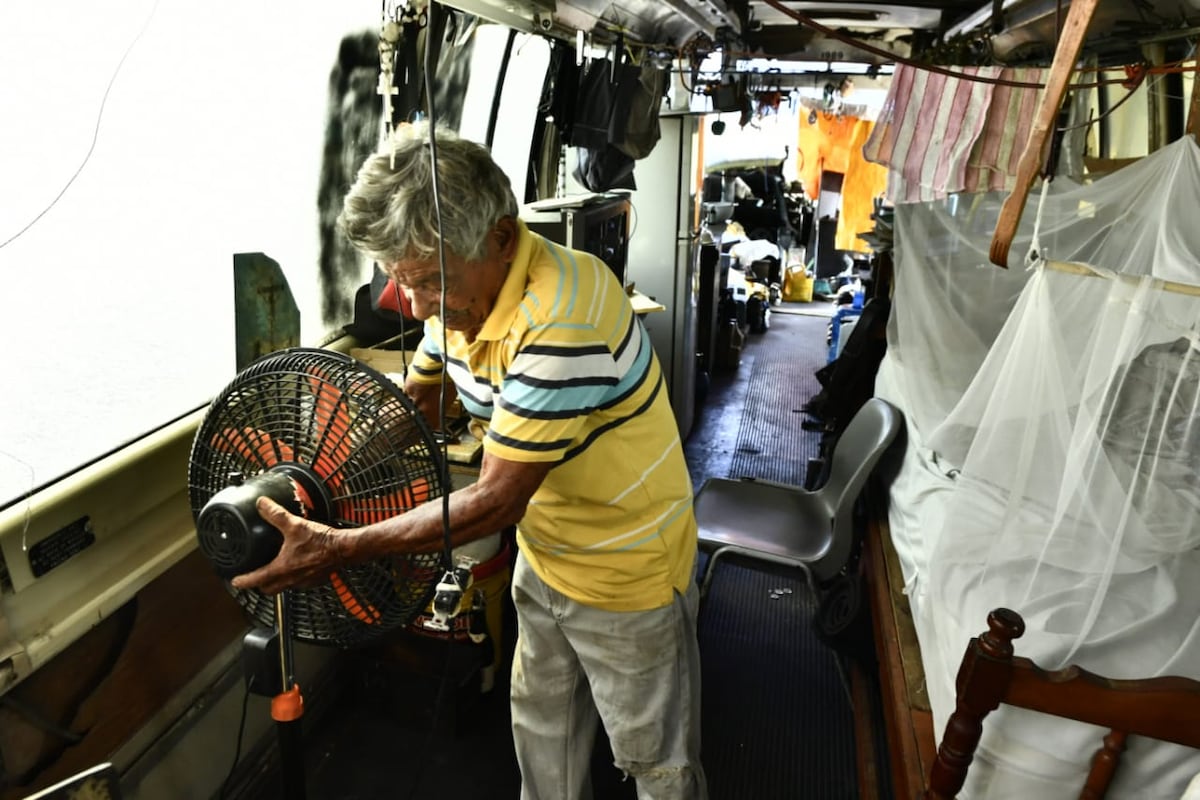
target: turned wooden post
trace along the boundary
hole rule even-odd
[[[1105,797],[1125,748],[1128,734],[1122,731],[1112,730],[1104,737],[1102,745],[1093,756],[1090,769],[1084,787],[1079,795],[1080,800],[1101,800]]]
[[[956,682],[957,696],[956,708],[949,719],[930,773],[929,786],[925,795],[928,800],[950,800],[955,797],[965,781],[968,769],[981,736],[983,719],[997,707],[1006,695],[1013,672],[1013,641],[1024,633],[1024,622],[1018,614],[1006,608],[997,608],[988,615],[989,630],[972,640],[959,670]]]

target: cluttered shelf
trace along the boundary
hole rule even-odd
[[[635,313],[641,315],[649,313],[665,311],[666,306],[652,298],[634,289],[628,291],[630,301]]]

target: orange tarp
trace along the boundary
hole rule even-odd
[[[873,229],[873,200],[885,192],[887,184],[887,168],[867,161],[862,156],[862,147],[874,126],[873,122],[854,117],[818,113],[816,125],[810,125],[806,116],[800,119],[797,145],[800,155],[798,173],[809,195],[814,198],[819,194],[820,177],[823,170],[843,173],[842,202],[835,247],[842,250],[867,251],[869,246],[857,238],[857,234]]]

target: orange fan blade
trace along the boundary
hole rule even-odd
[[[330,580],[340,601],[347,611],[360,621],[369,625],[380,621],[383,615],[368,602],[359,601],[337,571],[330,574]]]
[[[335,515],[339,518],[360,525],[365,525],[383,521],[399,514],[404,513],[428,501],[432,493],[430,483],[424,478],[417,478],[406,486],[389,493],[370,497],[340,497],[335,502]]]
[[[293,450],[287,443],[275,440],[267,433],[257,429],[247,427],[242,429],[226,428],[214,435],[211,444],[215,449],[236,454],[244,459],[256,461],[266,467],[270,467],[282,462],[291,462],[294,457]]]
[[[310,378],[315,400],[314,410],[316,423],[315,438],[317,448],[311,465],[318,475],[329,480],[331,487],[336,489],[342,480],[335,475],[352,453],[349,437],[351,423],[348,405],[342,392],[322,379],[320,375],[314,371]]]

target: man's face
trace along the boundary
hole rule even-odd
[[[447,329],[465,332],[472,337],[477,334],[495,304],[507,274],[516,246],[516,225],[511,218],[502,219],[488,236],[488,251],[481,260],[469,261],[448,250],[445,254],[445,268],[444,283],[437,258],[405,259],[386,265],[386,269],[409,298],[414,316],[421,321],[440,314]],[[444,297],[444,315],[441,307]]]

